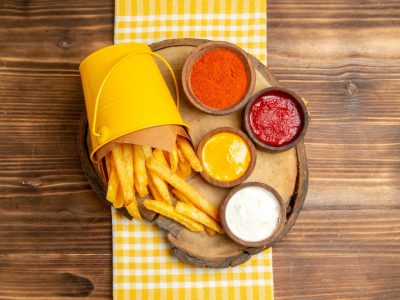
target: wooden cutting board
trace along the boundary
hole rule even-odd
[[[251,256],[271,247],[273,243],[258,248],[247,248],[235,243],[225,235],[210,237],[204,233],[194,233],[173,221],[164,217],[148,211],[140,204],[143,199],[139,199],[139,207],[144,218],[155,223],[164,230],[168,231],[167,238],[171,245],[172,252],[183,261],[198,266],[219,268],[238,265],[248,260]],[[246,181],[259,181],[269,184],[279,192],[287,206],[287,220],[285,226],[274,243],[283,238],[294,224],[301,209],[307,193],[308,181],[307,159],[304,145],[301,141],[296,147],[282,152],[268,152],[257,149],[257,162],[254,171]],[[226,126],[242,129],[243,110],[224,116],[212,116],[193,108],[181,92],[180,111],[184,119],[190,126],[190,133],[195,147],[197,147],[202,137],[208,132],[215,128]],[[151,49],[165,58],[171,65],[179,81],[184,62],[187,57],[195,47],[208,41],[199,39],[173,39],[152,44]],[[83,168],[86,176],[93,189],[104,202],[110,204],[105,198],[106,190],[106,184],[90,161],[89,155],[88,126],[85,110],[81,115],[78,137],[78,145]],[[200,175],[195,175],[188,180],[196,189],[210,201],[218,206],[230,190],[212,186],[203,180]],[[272,86],[281,86],[268,69],[268,68],[255,58],[251,56],[256,72],[256,81],[254,93],[264,88]],[[163,64],[159,63],[160,69],[173,95],[174,91],[173,82],[168,70]],[[125,209],[120,209],[121,213],[130,218]]]

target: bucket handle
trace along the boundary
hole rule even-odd
[[[144,54],[148,54],[153,56],[159,59],[166,65],[170,72],[174,82],[175,87],[176,99],[176,105],[179,111],[179,93],[177,81],[173,70],[169,63],[160,55],[156,53],[149,51],[151,52],[136,52],[130,53],[124,56],[114,64],[110,70],[108,71],[101,84],[95,100],[94,113],[92,127],[91,131],[93,136],[100,137],[101,135],[101,131],[100,133],[96,131],[97,116],[98,110],[98,105],[99,101],[103,88],[109,77],[118,66],[123,62],[129,58],[136,55]]]

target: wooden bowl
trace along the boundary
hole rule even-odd
[[[250,98],[253,92],[256,80],[256,76],[253,65],[250,58],[247,53],[237,46],[227,42],[217,41],[219,42],[210,42],[202,44],[194,49],[186,60],[183,67],[182,74],[182,82],[184,93],[191,104],[198,109],[208,114],[215,115],[227,115],[244,107]],[[222,109],[208,106],[202,103],[195,95],[192,89],[190,80],[192,68],[195,62],[199,59],[206,53],[217,48],[222,48],[230,50],[237,54],[244,64],[246,68],[246,73],[248,81],[248,85],[245,93],[241,100],[231,107]]]
[[[257,153],[255,148],[251,140],[247,137],[245,133],[235,128],[231,127],[220,127],[212,130],[203,137],[200,142],[197,151],[197,155],[203,166],[202,154],[203,149],[205,144],[209,138],[218,133],[223,132],[230,132],[235,134],[241,137],[247,144],[249,148],[251,158],[250,163],[247,169],[242,176],[232,181],[221,181],[214,178],[207,174],[205,169],[201,172],[201,176],[209,183],[215,186],[226,188],[232,187],[238,185],[247,179],[250,175],[254,169],[256,163]]]
[[[276,190],[270,186],[266,184],[259,182],[248,182],[243,184],[232,189],[226,197],[221,204],[220,209],[220,216],[221,224],[227,236],[237,243],[247,247],[263,247],[267,245],[271,245],[280,238],[280,234],[284,227],[286,222],[286,210],[284,202],[282,198]],[[227,224],[226,217],[226,208],[228,203],[233,195],[240,190],[244,188],[250,186],[261,187],[271,192],[275,196],[278,201],[280,205],[280,216],[279,221],[275,230],[269,237],[259,241],[252,242],[243,240],[237,236],[232,232]]]
[[[261,90],[253,95],[248,103],[244,112],[244,120],[243,125],[246,132],[254,143],[260,148],[265,150],[282,151],[287,150],[293,147],[299,143],[303,138],[308,128],[310,117],[308,110],[304,102],[301,97],[296,94],[292,91],[285,88],[279,87],[272,87]],[[279,146],[273,146],[265,143],[260,140],[255,136],[250,127],[249,122],[249,116],[250,110],[253,104],[258,98],[264,94],[271,92],[277,92],[275,91],[290,95],[291,99],[296,101],[301,112],[303,117],[303,127],[299,135],[293,140],[289,143],[285,145]]]

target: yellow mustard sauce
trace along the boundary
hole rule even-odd
[[[220,132],[210,137],[205,143],[201,153],[201,158],[205,172],[211,177],[220,181],[227,181],[227,182],[235,180],[239,178],[245,173],[249,166],[251,161],[251,156],[249,146],[243,138],[236,134],[229,132]]]

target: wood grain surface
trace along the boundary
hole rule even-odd
[[[268,5],[268,64],[279,80],[287,87],[306,97],[312,117],[306,140],[310,174],[310,186],[304,209],[292,230],[274,249],[275,299],[398,299],[400,295],[400,59],[400,4],[397,0],[373,1],[317,1],[305,0],[299,1],[269,0]],[[72,299],[80,297],[109,300],[112,296],[111,281],[111,227],[109,211],[91,190],[81,170],[76,142],[77,125],[83,102],[78,64],[88,53],[113,42],[113,1],[84,0],[78,1],[21,0],[0,2],[0,295],[0,299]]]

